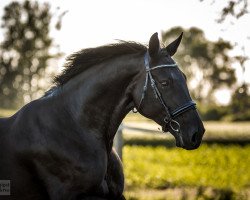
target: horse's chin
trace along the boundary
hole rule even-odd
[[[185,149],[189,149],[185,147],[182,136],[180,135],[182,134],[178,134],[170,132],[168,128],[166,126],[162,126],[162,131],[165,133],[169,132],[170,133],[174,136],[176,144],[176,147],[184,148]]]
[[[182,143],[179,141],[181,140],[179,140],[176,138],[175,137],[176,145],[177,147],[184,148]]]

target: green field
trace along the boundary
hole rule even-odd
[[[216,145],[202,145],[200,148],[194,151],[188,151],[178,148],[167,149],[163,147],[148,147],[126,146],[124,148],[124,160],[125,172],[127,179],[127,187],[139,187],[162,188],[173,186],[179,186],[183,185],[194,186],[212,186],[218,188],[228,188],[236,190],[249,186],[250,182],[250,145],[244,147],[236,146],[229,146],[225,147]]]
[[[125,146],[123,150],[123,158],[126,181],[126,189],[128,197],[133,197],[136,199],[145,199],[144,193],[140,194],[143,196],[138,196],[138,189],[142,190],[153,189],[157,189],[158,193],[154,190],[154,195],[156,197],[151,199],[157,199],[156,196],[162,194],[162,191],[169,189],[171,190],[179,188],[185,189],[190,188],[194,191],[192,195],[202,188],[204,191],[211,190],[210,198],[227,193],[231,194],[231,196],[247,195],[249,193],[250,185],[250,156],[250,145],[245,146],[243,147],[235,145],[224,146],[214,145],[202,145],[199,149],[192,151],[188,151],[177,148],[154,147],[132,146]],[[161,197],[160,199],[167,199],[165,195],[165,198]]]
[[[136,131],[132,132],[125,129],[123,132],[125,146],[123,149],[123,158],[126,181],[126,188],[125,193],[127,199],[154,200],[172,199],[175,200],[179,199],[183,200],[190,199],[190,200],[197,199],[218,199],[222,200],[233,199],[246,200],[250,199],[250,122],[203,122],[206,130],[202,145],[199,149],[192,151],[188,151],[174,147],[175,143],[172,137],[168,134],[150,134]],[[138,115],[129,114],[123,122],[128,124],[135,121],[137,125],[143,127],[146,121],[150,125],[155,123]]]

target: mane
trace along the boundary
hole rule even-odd
[[[54,80],[55,85],[58,86],[65,84],[68,81],[75,76],[81,73],[85,70],[95,65],[113,58],[123,55],[133,54],[138,53],[142,53],[146,52],[147,48],[146,46],[139,43],[134,42],[120,41],[119,43],[106,45],[94,48],[90,48],[84,49],[71,55],[66,59],[66,63],[64,65],[64,69],[61,74],[55,77]]]

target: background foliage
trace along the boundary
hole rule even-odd
[[[50,28],[50,23],[52,15],[50,12],[50,7],[48,3],[40,4],[35,1],[29,1],[27,0],[23,2],[19,2],[15,1],[6,6],[2,18],[2,27],[4,30],[4,40],[1,44],[0,49],[0,97],[1,107],[14,108],[23,105],[25,101],[29,101],[42,95],[45,84],[44,78],[49,74],[46,71],[49,59],[58,55],[59,54],[52,55],[49,50],[52,47],[53,41],[49,34]]]

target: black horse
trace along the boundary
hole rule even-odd
[[[165,48],[160,47],[157,32],[150,37],[149,47],[133,42],[126,42],[94,48],[85,49],[70,56],[61,75],[55,77],[55,86],[42,97],[26,105],[10,118],[0,119],[0,180],[11,180],[11,196],[0,196],[1,199],[27,200],[45,200],[50,199],[54,200],[99,199],[123,199],[124,178],[121,161],[112,148],[113,139],[120,124],[128,112],[135,108],[143,115],[153,120],[163,127],[163,131],[170,131],[175,137],[177,146],[187,149],[195,149],[200,145],[204,131],[203,125],[192,101],[187,88],[185,75],[181,71],[171,57],[175,54],[180,43],[182,35]]]

